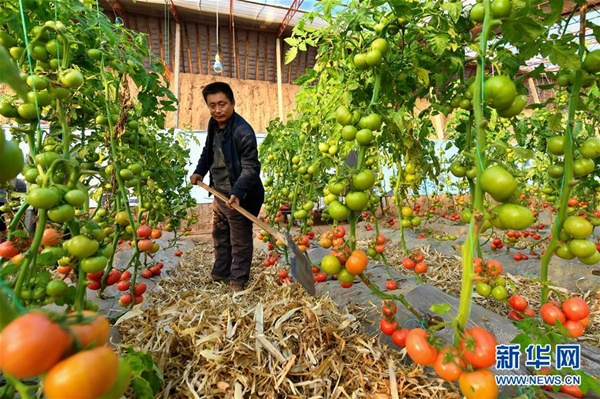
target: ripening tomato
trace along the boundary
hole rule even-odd
[[[391,301],[385,301],[382,307],[382,312],[383,312],[385,316],[392,318],[394,315],[397,311],[397,306],[395,302]]]
[[[393,332],[392,336],[392,340],[394,344],[401,348],[405,347],[407,337],[410,331],[408,328],[403,328]]]
[[[588,317],[590,312],[589,307],[583,299],[579,297],[573,297],[563,302],[562,309],[568,319],[577,321]]]
[[[407,269],[412,269],[415,267],[416,263],[410,258],[404,258],[402,262],[404,267]]]
[[[94,349],[81,352],[67,358],[52,368],[44,380],[43,388],[47,399],[80,398],[95,398],[99,397],[108,391],[113,385],[117,378],[119,363],[118,357],[113,350],[107,347],[99,347]]]
[[[377,244],[382,245],[386,242],[386,239],[384,235],[380,234],[377,237]]]
[[[415,272],[419,274],[425,273],[427,271],[428,267],[426,263],[424,262],[419,262],[415,265],[414,270]]]
[[[480,369],[475,371],[462,373],[459,379],[459,386],[462,394],[468,399],[496,399],[498,396],[498,387],[493,373],[487,369]]]
[[[20,250],[16,247],[15,247],[13,242],[11,241],[6,241],[0,244],[0,258],[11,258],[19,254]]]
[[[516,310],[517,311],[524,311],[527,306],[527,302],[524,298],[519,295],[514,294],[516,295],[512,295],[509,299],[509,303],[512,309]]]
[[[335,237],[341,238],[345,236],[345,230],[342,226],[338,226],[334,229],[333,233]]]
[[[141,276],[145,278],[151,278],[153,275],[152,271],[149,269],[145,269],[141,272]]]
[[[45,314],[38,312],[30,312],[14,320],[6,326],[0,335],[0,369],[18,379],[32,378],[46,372],[59,361],[64,352],[72,344],[72,338],[57,324],[52,321]]]
[[[583,325],[578,321],[571,320],[567,320],[564,324],[564,326],[568,331],[570,336],[574,337],[572,338],[577,338],[583,335],[584,329]]]
[[[46,228],[43,233],[41,244],[45,246],[54,246],[61,242],[61,237],[59,233],[56,229],[52,228]]]
[[[147,238],[151,237],[152,233],[152,229],[148,226],[147,225],[143,225],[139,227],[136,232],[138,238]]]
[[[381,321],[380,322],[380,327],[383,333],[390,336],[394,333],[393,332],[397,330],[398,326],[397,322],[388,320],[386,317],[382,317]]]
[[[409,332],[406,341],[406,345],[407,351],[412,360],[421,365],[431,365],[437,359],[438,351],[436,347],[430,345],[427,339],[427,331],[420,328],[415,328]]]
[[[131,285],[131,283],[130,281],[122,280],[117,283],[117,289],[122,292],[127,291],[128,291]]]
[[[579,387],[575,385],[564,385],[560,388],[559,392],[569,395],[576,398],[582,398],[584,397],[583,393]]]
[[[130,271],[126,271],[122,273],[120,279],[122,281],[130,279],[132,276],[131,272]]]
[[[395,290],[397,287],[397,283],[395,281],[391,280],[390,280],[386,282],[386,288],[389,290]]]
[[[564,313],[557,307],[550,303],[546,303],[540,307],[540,315],[544,321],[548,324],[555,326],[557,321],[564,325],[566,318]]]
[[[466,367],[466,363],[460,358],[459,351],[455,348],[444,348],[439,353],[433,364],[433,368],[440,377],[448,381],[454,381],[458,380],[463,371]]]
[[[500,263],[496,261],[490,260],[486,262],[486,266],[489,274],[492,276],[496,276],[500,275],[502,271],[502,267]]]
[[[121,276],[121,272],[120,271],[116,269],[112,269],[109,273],[106,280],[106,284],[109,286],[111,286],[120,281]]]
[[[464,358],[472,365],[477,368],[485,368],[494,365],[496,361],[495,349],[497,345],[497,341],[493,335],[483,328],[479,327],[474,327],[465,331],[465,338],[460,342],[462,351],[463,349]]]
[[[71,324],[69,328],[71,332],[78,341],[81,348],[96,347],[104,345],[107,341],[110,334],[110,324],[106,318],[94,312],[85,310],[83,312],[83,317],[87,319],[94,318],[90,322]],[[71,313],[69,317],[75,318],[77,314]]]
[[[421,262],[424,260],[424,256],[422,252],[420,251],[414,251],[412,255],[412,259],[417,263]]]

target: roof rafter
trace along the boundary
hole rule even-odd
[[[293,17],[299,9],[302,4],[305,0],[293,0],[292,4],[290,6],[279,27],[277,35],[279,38],[284,31]]]

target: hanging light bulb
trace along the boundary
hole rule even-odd
[[[223,66],[220,60],[220,55],[217,53],[215,57],[215,61],[213,65],[213,69],[215,73],[220,74],[223,70]]]

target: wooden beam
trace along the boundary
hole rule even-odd
[[[146,27],[148,35],[148,43],[150,51],[154,50],[153,49],[152,42],[152,37],[150,28],[149,21],[147,17],[145,17]]]
[[[169,46],[170,62],[171,68],[176,69],[174,68],[175,62],[175,52],[173,51],[173,47],[177,47],[177,33],[175,39],[171,38],[173,37],[171,33],[172,33],[170,29],[171,28],[171,24],[169,21]],[[172,41],[173,39],[173,41],[175,45],[171,47],[171,41]],[[176,25],[176,30],[177,30],[177,26]]]
[[[195,23],[196,37],[196,46],[198,61],[198,66],[199,74],[203,74],[202,69],[202,61],[200,45],[200,37],[199,28],[197,23]]]
[[[174,92],[176,98],[179,99],[180,92],[179,91],[180,59],[182,54],[181,51],[181,25],[178,23],[176,23],[175,54],[174,77],[174,83],[173,81],[174,88],[173,92]],[[174,119],[174,128],[178,128],[179,116],[179,107],[176,108]]]
[[[212,55],[211,48],[211,44],[210,29],[207,25],[207,42],[208,48],[207,67],[207,75],[211,75],[211,59]]]
[[[268,35],[265,35],[265,43],[264,62],[264,79],[265,81],[269,81],[269,77],[268,75],[269,71],[268,70],[268,52],[269,48],[268,43]]]
[[[277,37],[275,42],[276,48],[277,80],[278,103],[279,113],[279,117],[283,122],[283,105],[282,82],[282,75],[281,54],[281,50],[280,39],[281,38]]]
[[[293,0],[293,1],[279,26],[277,35],[279,38],[287,26],[302,4],[304,0]]]
[[[537,90],[537,87],[535,83],[533,78],[529,78],[528,80],[528,84],[533,97],[535,103],[539,103],[540,101]]]
[[[244,61],[245,65],[244,66],[244,79],[248,79],[248,63],[249,59],[248,55],[249,45],[249,32],[246,32],[245,52],[244,55],[245,60]]]
[[[184,27],[185,31],[184,30],[185,35],[185,39],[186,43],[189,66],[189,72],[193,74],[193,63],[190,44],[187,23],[184,23]]]
[[[259,52],[260,46],[260,36],[257,32],[256,51],[256,56],[255,75],[255,80],[259,80],[259,68],[260,50]]]
[[[290,62],[289,64],[288,73],[288,84],[291,83],[292,73],[292,66],[294,62]]]
[[[160,53],[160,57],[164,64],[165,61],[164,56],[164,46],[163,37],[162,26],[162,22],[159,18],[158,20],[159,36]]]

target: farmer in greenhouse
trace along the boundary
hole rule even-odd
[[[264,188],[260,179],[260,163],[258,157],[257,140],[252,126],[234,110],[235,104],[233,91],[228,84],[221,82],[208,84],[203,90],[203,96],[211,114],[211,118],[208,125],[208,136],[199,161],[195,170],[191,177],[191,183],[195,185],[203,180],[210,171],[210,186],[228,197],[227,204],[217,199],[213,201],[213,236],[215,252],[215,262],[211,274],[215,282],[229,282],[230,288],[235,291],[243,290],[249,279],[253,251],[252,222],[231,207],[233,203],[241,206],[256,216],[259,212],[264,200]]]

